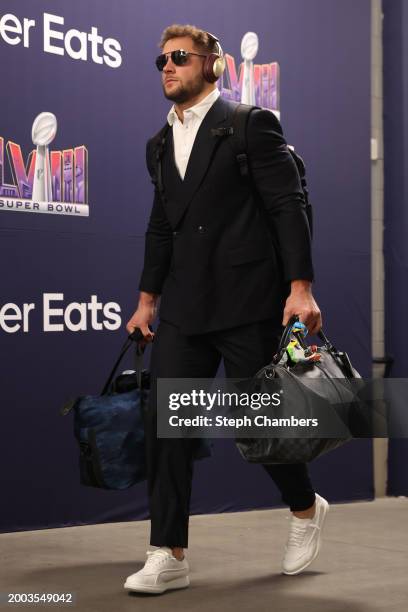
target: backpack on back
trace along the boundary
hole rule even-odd
[[[250,178],[250,173],[247,152],[247,140],[246,136],[248,120],[251,111],[258,107],[240,103],[235,108],[232,121],[232,132],[230,141],[239,166],[240,172],[242,176]],[[306,211],[311,237],[313,236],[313,222],[312,207],[308,198],[308,192],[306,180],[306,173],[304,161],[293,149],[288,146],[287,147],[296,165],[300,178],[306,206]]]
[[[241,176],[251,180],[250,171],[247,153],[247,139],[246,135],[249,116],[252,110],[258,107],[240,103],[236,107],[233,114],[231,127],[212,130],[214,136],[218,135],[227,136],[232,148],[238,164]],[[161,196],[165,200],[164,187],[162,177],[162,165],[161,163],[167,135],[170,127],[167,122],[153,138],[153,148],[156,167],[153,171],[152,181],[158,190]],[[311,238],[313,235],[313,222],[312,207],[308,198],[308,192],[305,174],[305,165],[302,158],[288,146],[287,147],[296,165],[300,178],[305,201],[306,209],[305,207]]]

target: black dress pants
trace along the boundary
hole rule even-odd
[[[193,472],[192,450],[198,439],[166,439],[157,437],[157,415],[156,378],[214,378],[223,357],[226,378],[251,377],[262,367],[269,363],[276,351],[281,331],[280,325],[274,318],[225,330],[190,336],[180,334],[178,327],[163,320],[159,324],[152,347],[151,364],[151,390],[146,419],[146,448],[148,493],[151,523],[150,545],[188,548],[189,511]],[[315,494],[309,478],[306,464],[262,465],[281,492],[283,502],[292,510],[304,510],[312,506],[315,500]]]

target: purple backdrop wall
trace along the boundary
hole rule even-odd
[[[58,118],[58,133],[51,148],[61,150],[85,144],[89,153],[89,218],[0,210],[0,254],[3,265],[0,308],[6,304],[34,303],[27,331],[7,332],[0,325],[2,398],[2,425],[0,433],[1,493],[8,503],[2,505],[0,530],[4,531],[148,517],[144,483],[122,493],[82,488],[78,483],[77,454],[70,417],[62,418],[57,411],[69,396],[98,392],[125,335],[124,326],[136,304],[145,228],[153,194],[144,164],[145,140],[163,124],[169,104],[162,97],[159,78],[153,63],[161,30],[171,22],[193,22],[219,35],[225,50],[240,63],[240,42],[245,31],[256,31],[260,41],[257,63],[279,62],[281,77],[280,106],[282,123],[288,142],[295,145],[307,162],[310,190],[315,211],[315,294],[322,309],[325,332],[348,351],[361,374],[370,376],[370,162],[370,0],[291,0],[253,0],[251,4],[209,0],[205,5],[178,0],[121,1],[120,5],[101,0],[70,4],[58,0],[37,2],[4,0],[0,13],[36,20],[29,32],[29,46],[10,45],[0,36],[3,87],[0,138],[20,144],[25,159],[33,147],[30,136],[33,118],[42,111],[52,111]],[[213,512],[279,505],[279,496],[262,470],[244,463],[231,441],[217,442],[213,457],[197,464],[193,489],[192,512]],[[316,488],[332,500],[368,499],[373,495],[370,441],[355,441],[311,465]],[[122,62],[119,67],[43,52],[43,16],[44,12],[65,18],[65,24],[54,28],[65,32],[72,27],[87,33],[96,26],[100,35],[120,41]],[[72,302],[89,302],[93,294],[104,304],[112,301],[120,306],[121,325],[117,330],[93,329],[89,312],[86,331],[43,332],[42,294],[63,293],[65,307]],[[5,179],[10,180],[7,156],[4,163]]]

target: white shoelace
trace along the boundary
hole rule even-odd
[[[288,547],[293,546],[300,547],[303,545],[304,541],[308,528],[319,529],[318,525],[312,522],[303,525],[296,523],[291,525],[290,530],[289,537],[287,545]]]
[[[164,564],[171,555],[166,551],[162,549],[151,551],[147,551],[147,560],[145,564],[145,568],[150,567],[148,568],[157,567]]]

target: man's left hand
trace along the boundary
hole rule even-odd
[[[292,315],[299,315],[299,320],[305,324],[310,334],[313,335],[317,333],[322,326],[322,319],[320,310],[312,294],[310,281],[302,280],[295,280],[291,282],[291,292],[286,301],[283,316],[282,326],[283,324],[285,327]]]

